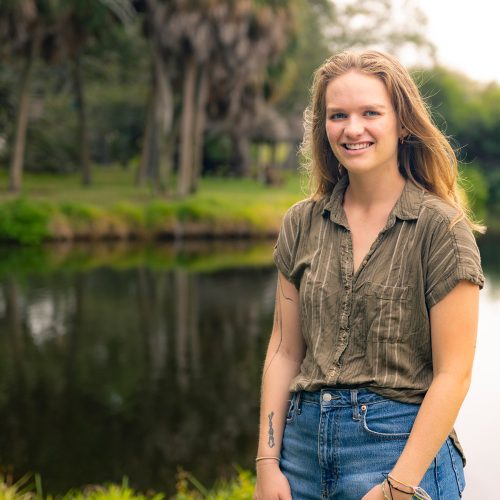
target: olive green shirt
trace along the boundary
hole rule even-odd
[[[389,398],[410,403],[420,403],[429,387],[433,377],[429,309],[438,302],[461,280],[467,280],[482,287],[484,282],[479,251],[473,234],[465,221],[459,221],[450,231],[449,226],[456,213],[455,209],[435,195],[407,180],[401,195],[388,216],[387,222],[354,275],[351,232],[343,207],[343,196],[350,180],[345,174],[336,185],[331,195],[315,201],[310,199],[295,204],[285,214],[274,252],[274,260],[278,268],[299,290],[301,329],[307,348],[299,373],[292,381],[289,390],[316,390],[323,386],[364,387]]]

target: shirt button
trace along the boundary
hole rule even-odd
[[[332,395],[329,393],[324,393],[322,397],[322,398],[324,402],[328,402],[332,400]]]

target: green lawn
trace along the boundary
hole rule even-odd
[[[160,193],[155,193],[150,186],[134,187],[132,172],[116,167],[101,168],[94,170],[94,184],[89,187],[82,186],[78,175],[25,174],[23,181],[23,190],[19,197],[6,191],[7,179],[4,171],[0,177],[0,239],[30,243],[48,239],[79,239],[123,238],[132,237],[141,239],[182,233],[188,236],[226,236],[270,234],[277,232],[284,211],[292,204],[305,196],[304,180],[296,174],[286,173],[282,186],[276,187],[267,186],[251,179],[205,178],[201,180],[198,192],[182,200]]]
[[[101,207],[108,208],[123,201],[139,204],[145,204],[159,199],[172,201],[172,197],[153,192],[150,186],[136,187],[133,182],[133,172],[119,167],[100,167],[93,170],[93,184],[89,187],[81,186],[79,174],[24,174],[22,195],[37,200],[49,200],[53,202],[75,202],[91,204]],[[231,204],[238,205],[256,202],[266,203],[275,201],[284,202],[298,199],[303,191],[300,186],[301,182],[298,175],[287,174],[285,184],[279,187],[267,187],[252,179],[202,178],[200,184],[199,192],[191,198],[202,201],[217,199]],[[5,171],[0,171],[0,203],[13,199],[17,196],[6,191],[7,176]]]

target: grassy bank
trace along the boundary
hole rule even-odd
[[[211,489],[207,489],[194,478],[191,474],[181,471],[177,479],[176,492],[172,497],[160,492],[151,492],[143,493],[137,492],[128,485],[128,481],[124,479],[122,484],[93,485],[80,489],[73,489],[62,495],[55,497],[44,494],[40,479],[37,475],[33,481],[25,478],[13,484],[4,480],[0,475],[0,500],[39,500],[56,498],[62,500],[162,500],[169,498],[173,500],[252,500],[255,483],[254,475],[250,471],[240,470],[236,478],[228,481],[220,481]]]
[[[287,207],[304,196],[298,176],[288,176],[280,188],[265,186],[251,179],[232,179],[208,178],[201,181],[199,192],[181,201],[154,193],[148,186],[137,188],[131,185],[131,173],[118,167],[95,170],[94,185],[86,188],[81,186],[77,176],[27,175],[24,181],[24,189],[20,196],[14,196],[4,191],[0,194],[0,240],[27,244],[50,240],[153,239],[178,239],[200,237],[252,237],[276,235],[283,214]],[[4,174],[0,181],[5,186],[6,180]]]
[[[94,184],[90,187],[82,187],[79,175],[25,175],[23,192],[17,197],[4,190],[0,190],[0,241],[27,244],[36,244],[43,241],[114,240],[146,240],[169,239],[267,237],[276,235],[284,212],[293,203],[305,197],[304,179],[290,173],[285,174],[283,185],[271,188],[251,179],[202,178],[198,193],[181,200],[153,192],[150,186],[136,187],[131,182],[132,172],[119,167],[102,167],[94,171]],[[474,176],[474,171],[469,169],[464,175],[465,195],[471,200],[473,208],[480,218],[490,222],[486,216],[486,188]],[[0,186],[7,184],[5,172],[0,172]]]

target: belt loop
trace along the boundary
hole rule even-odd
[[[301,412],[301,398],[302,392],[300,389],[296,394],[295,407],[297,414],[300,414]]]
[[[359,421],[361,417],[359,411],[358,406],[358,402],[357,398],[358,392],[356,389],[352,389],[354,390],[351,390],[351,401],[353,413],[352,419],[356,421]]]

